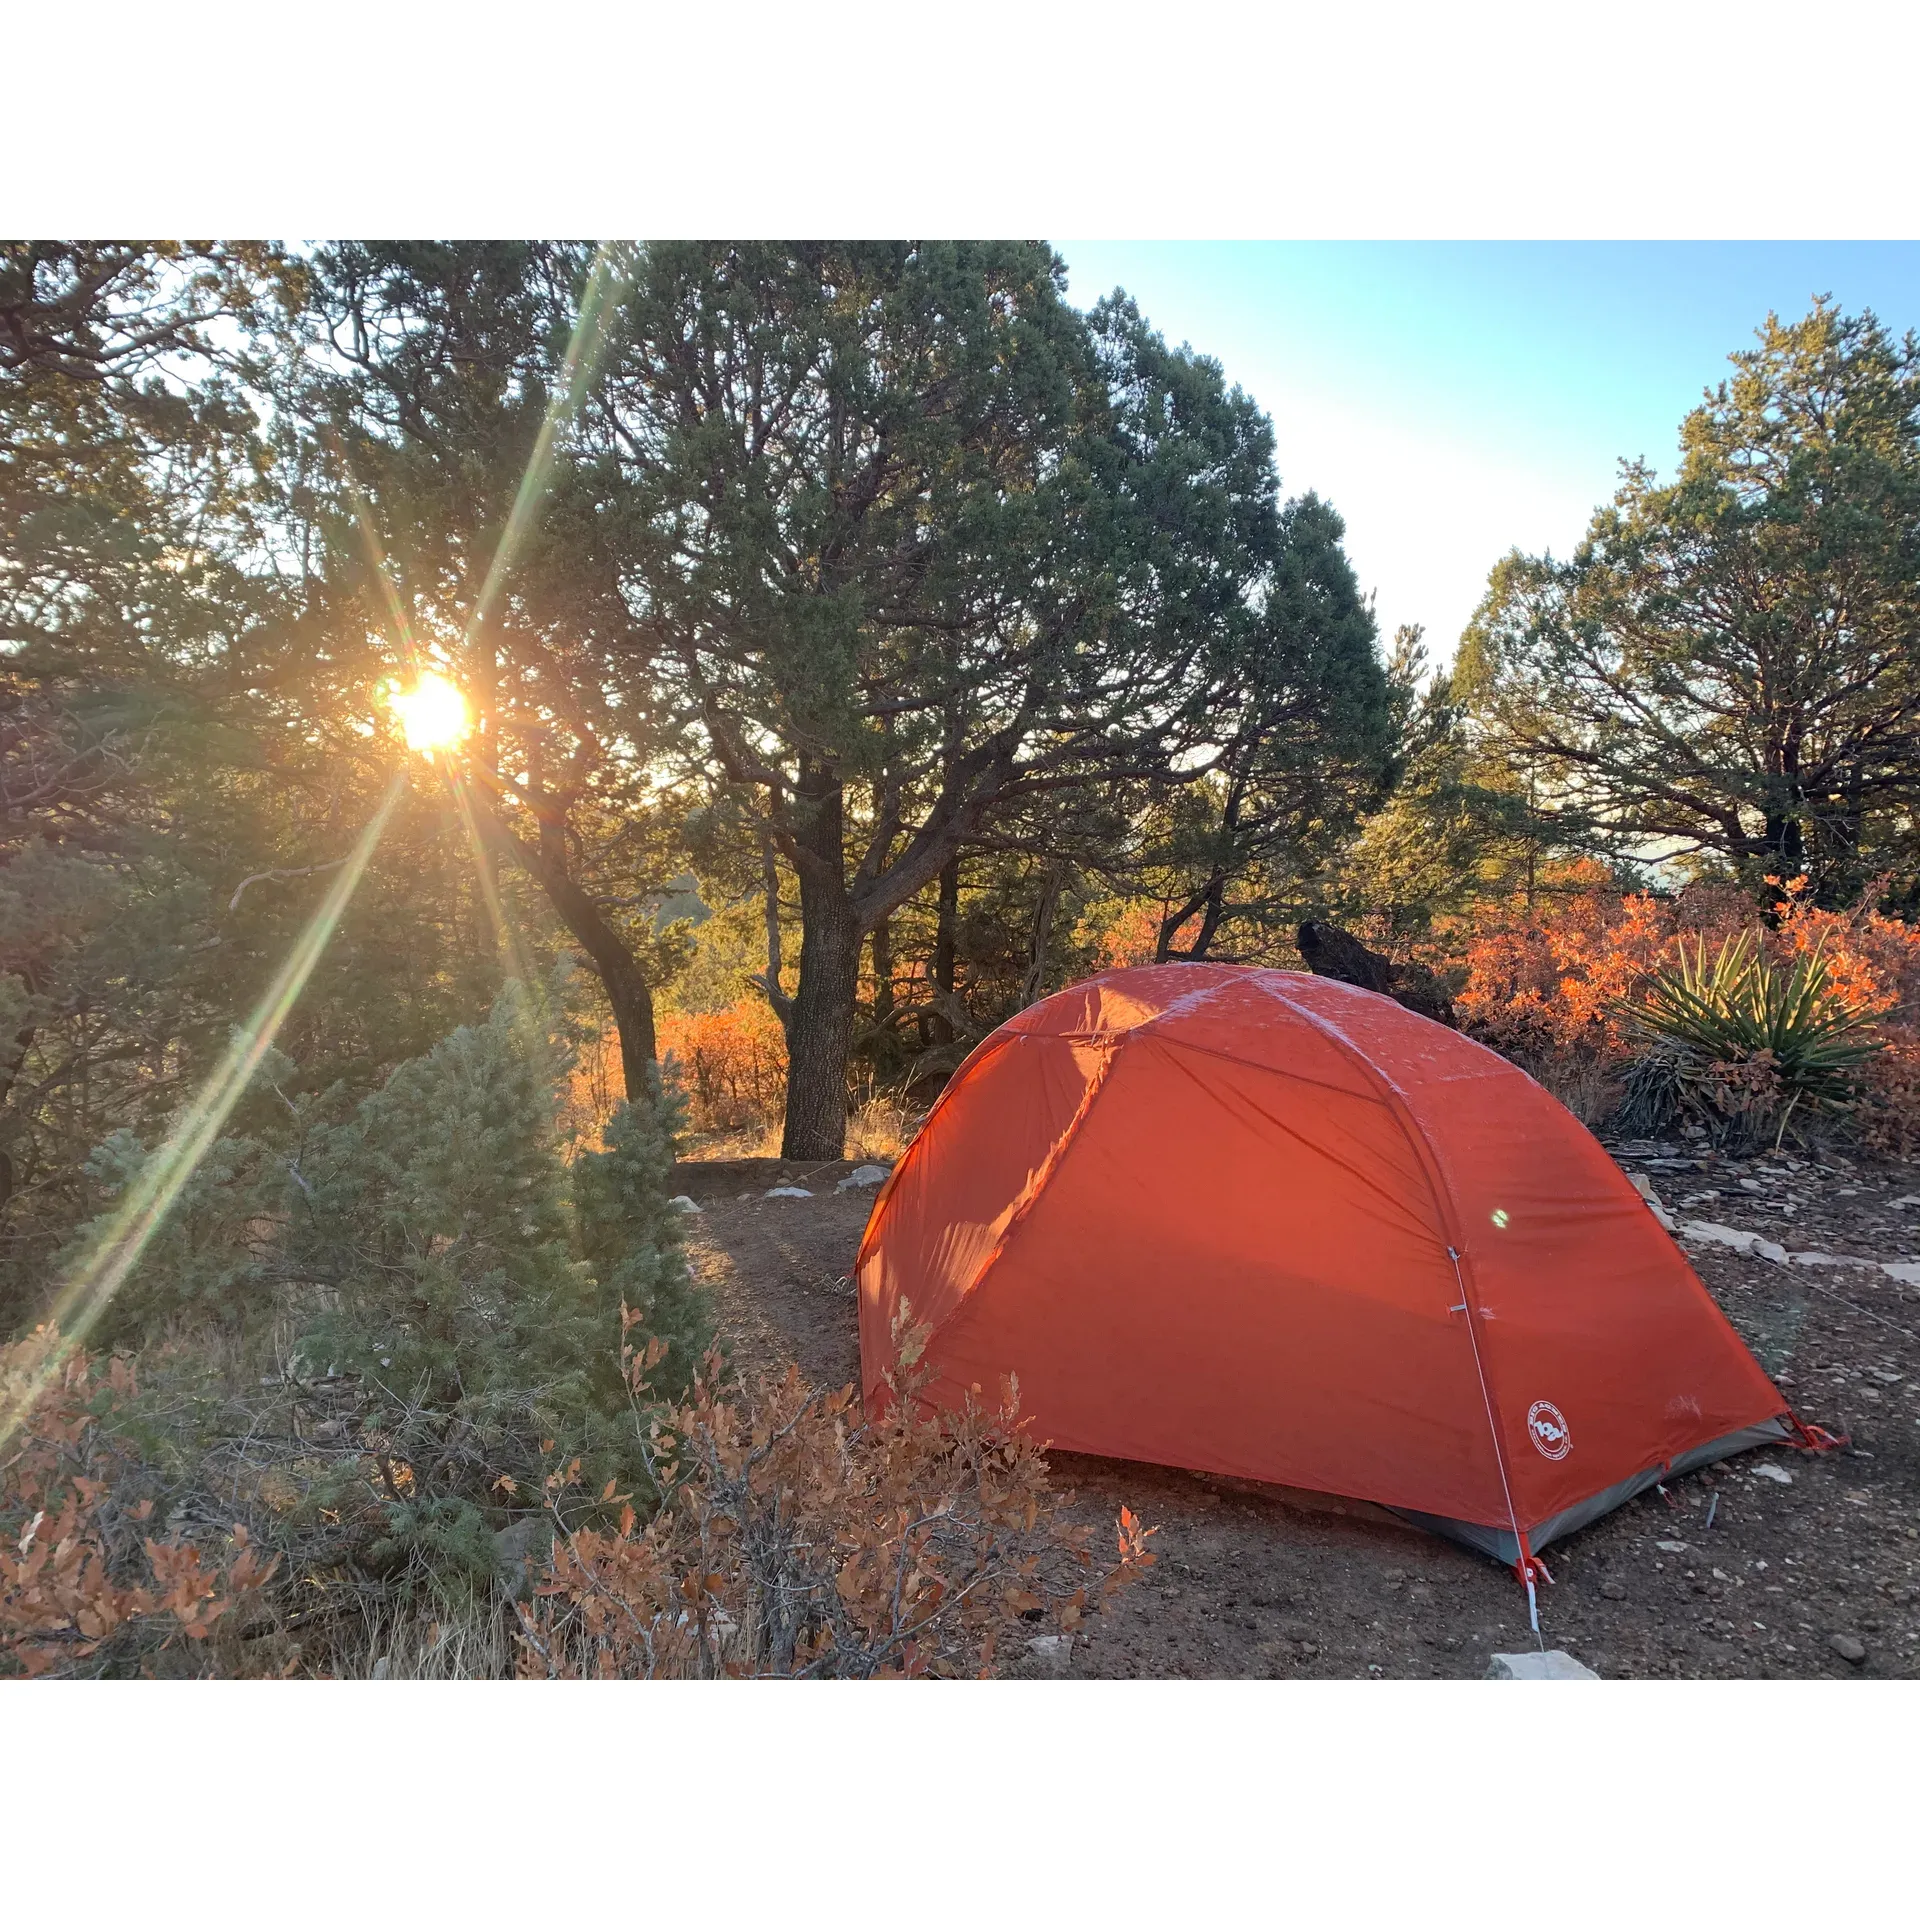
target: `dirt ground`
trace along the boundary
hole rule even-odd
[[[1604,1677],[1920,1677],[1920,1271],[1894,1278],[1880,1265],[1789,1265],[1771,1256],[1812,1251],[1876,1263],[1920,1262],[1920,1165],[1825,1154],[1730,1160],[1675,1143],[1616,1144],[1620,1164],[1643,1174],[1674,1217],[1759,1235],[1762,1252],[1681,1241],[1713,1294],[1802,1418],[1848,1437],[1844,1449],[1816,1456],[1774,1447],[1751,1452],[1642,1496],[1542,1553],[1555,1583],[1542,1594],[1543,1637]],[[1053,1474],[1083,1520],[1107,1529],[1122,1502],[1158,1529],[1159,1564],[1076,1639],[1070,1672],[1080,1677],[1480,1678],[1492,1652],[1531,1649],[1522,1594],[1507,1569],[1360,1503],[1144,1465],[1056,1453]],[[735,1361],[751,1376],[795,1362],[817,1384],[858,1379],[858,1341],[850,1267],[874,1190],[835,1191],[849,1168],[759,1160],[684,1163],[677,1185],[704,1209],[687,1221],[695,1270],[718,1291]],[[774,1185],[806,1186],[812,1199],[762,1197]]]

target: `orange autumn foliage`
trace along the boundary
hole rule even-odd
[[[196,1543],[158,1536],[152,1499],[130,1499],[123,1483],[131,1463],[106,1434],[104,1417],[131,1404],[139,1392],[132,1368],[116,1356],[99,1375],[85,1353],[76,1353],[47,1373],[58,1347],[55,1328],[44,1326],[27,1339],[0,1349],[0,1416],[20,1416],[0,1470],[0,1672],[27,1677],[85,1672],[164,1654],[180,1642],[205,1643],[223,1618],[271,1579],[280,1562],[260,1560],[243,1525],[232,1528],[232,1554],[219,1566],[207,1567]]]
[[[1096,949],[1096,966],[1100,970],[1149,964],[1155,960],[1163,914],[1159,906],[1149,902],[1130,902],[1112,922],[1100,932]]]
[[[1146,1529],[1122,1507],[1109,1563],[1096,1563],[1092,1529],[1072,1523],[1048,1484],[1045,1451],[1019,1417],[1016,1397],[927,1419],[914,1411],[911,1374],[886,1417],[864,1421],[853,1389],[812,1391],[795,1371],[752,1399],[724,1387],[716,1355],[677,1409],[647,1408],[645,1379],[665,1351],[656,1339],[638,1345],[638,1316],[624,1310],[623,1368],[648,1429],[649,1521],[639,1522],[633,1501],[612,1485],[603,1490],[608,1525],[558,1534],[534,1604],[520,1607],[524,1677],[915,1677],[987,1674],[1035,1634],[1073,1635],[1112,1593],[1154,1564]],[[577,1461],[549,1480],[550,1497],[578,1475]]]
[[[1622,890],[1598,864],[1581,863],[1561,874],[1557,888],[1528,907],[1522,899],[1488,904],[1438,931],[1422,959],[1465,980],[1454,996],[1462,1022],[1478,1039],[1523,1062],[1582,1060],[1623,1066],[1639,1045],[1619,1009],[1647,973],[1676,961],[1682,940],[1704,939],[1710,949],[1739,932],[1755,931],[1769,957],[1784,963],[1819,948],[1835,993],[1850,1009],[1878,1015],[1876,1035],[1884,1044],[1864,1069],[1860,1129],[1869,1145],[1902,1152],[1920,1140],[1920,928],[1863,906],[1841,911],[1818,908],[1806,900],[1804,881],[1786,882],[1778,913],[1769,918],[1749,895],[1731,887],[1697,884],[1671,897]]]
[[[721,1010],[696,1013],[665,1012],[657,1023],[660,1052],[677,1066],[679,1083],[689,1103],[687,1124],[694,1133],[727,1132],[778,1116],[785,1099],[786,1047],[778,1019],[765,998],[750,995]]]

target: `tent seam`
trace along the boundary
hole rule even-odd
[[[934,1102],[915,1136],[878,1193],[854,1259],[852,1272],[857,1277],[864,1265],[868,1250],[898,1179],[912,1159],[921,1141],[927,1137],[935,1116],[977,1063],[999,1048],[990,1046],[996,1035],[989,1035],[964,1061]],[[1171,1014],[1181,1012],[1208,999],[1248,974],[1238,972],[1218,975],[1161,1008],[1135,1027],[1116,1034],[1111,1029],[1079,1034],[1059,1034],[1007,1027],[996,1030],[1002,1045],[1025,1039],[1079,1039],[1095,1042],[1108,1040],[1115,1045],[1130,1034],[1154,1026]],[[1042,1169],[1042,1179],[1025,1205],[1009,1222],[1008,1231],[1019,1222],[1050,1174],[1052,1160],[1077,1128],[1080,1115],[1078,1111]],[[1094,1090],[1104,1081],[1105,1066]]]
[[[1129,1032],[1117,1035],[1101,1050],[1101,1059],[1074,1113],[1036,1172],[1031,1188],[1010,1214],[989,1253],[946,1318],[947,1327],[979,1296],[983,1285],[1038,1202],[1050,1186],[1058,1167],[1108,1082],[1115,1063]]]
[[[914,1137],[889,1173],[889,1177],[877,1194],[853,1261],[852,1272],[857,1281],[867,1259],[869,1247],[887,1210],[888,1203],[900,1178],[929,1134],[933,1118],[970,1076],[972,1068],[1017,1038],[1026,1036],[1007,1033],[996,1045],[992,1034],[969,1054],[930,1107]]]
[[[1364,1071],[1374,1076],[1391,1096],[1383,1102],[1415,1148],[1431,1193],[1438,1207],[1469,1318],[1470,1349],[1488,1406],[1490,1431],[1501,1488],[1511,1505],[1510,1485],[1506,1449],[1500,1435],[1491,1384],[1481,1363],[1474,1316],[1481,1308],[1470,1278],[1471,1258],[1460,1229],[1457,1201],[1437,1150],[1413,1109],[1404,1089],[1331,1021],[1275,992],[1257,976],[1252,983],[1271,1000],[1297,1014],[1356,1060]]]

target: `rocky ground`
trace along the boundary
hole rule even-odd
[[[1747,1454],[1642,1497],[1544,1552],[1555,1582],[1542,1599],[1544,1637],[1605,1677],[1920,1677],[1920,1263],[1920,1173],[1918,1165],[1830,1154],[1774,1154],[1737,1162],[1674,1142],[1616,1142],[1616,1158],[1648,1181],[1709,1288],[1803,1418],[1848,1438],[1843,1449],[1815,1456],[1774,1447]],[[1508,1571],[1363,1504],[1124,1462],[1056,1454],[1054,1474],[1084,1520],[1106,1527],[1123,1502],[1158,1529],[1159,1565],[1076,1641],[1069,1671],[1092,1677],[1480,1677],[1492,1652],[1530,1648],[1523,1598]],[[704,1210],[687,1221],[697,1271],[718,1289],[731,1349],[750,1375],[796,1362],[816,1382],[858,1379],[858,1347],[850,1266],[874,1189],[836,1190],[850,1168],[761,1161],[688,1163],[678,1184]],[[775,1185],[803,1186],[812,1198],[763,1198]]]

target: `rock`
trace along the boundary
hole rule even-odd
[[[1656,1549],[1663,1552],[1672,1553],[1684,1552],[1686,1548],[1686,1543],[1676,1540],[1659,1540],[1654,1542]]]
[[[1861,1640],[1851,1634],[1837,1633],[1829,1637],[1827,1644],[1831,1651],[1848,1664],[1856,1666],[1863,1664],[1866,1658],[1866,1649]]]
[[[1626,1174],[1630,1183],[1646,1202],[1658,1222],[1669,1232],[1674,1232],[1676,1225],[1676,1219],[1661,1203],[1650,1181],[1645,1174],[1636,1169],[1629,1169]]]
[[[383,1655],[376,1660],[370,1676],[373,1680],[382,1681],[391,1679],[391,1662],[389,1656]]]
[[[527,1565],[529,1559],[545,1556],[550,1547],[552,1536],[551,1522],[545,1514],[533,1514],[516,1521],[493,1535],[496,1564],[496,1585],[503,1598],[513,1601],[531,1600],[533,1583]]]
[[[1728,1227],[1722,1224],[1691,1219],[1681,1222],[1678,1230],[1685,1237],[1697,1241],[1723,1245],[1734,1251],[1764,1259],[1776,1264],[1789,1264],[1789,1257],[1784,1248],[1752,1232]]]
[[[1027,1643],[1029,1661],[1044,1671],[1063,1674],[1069,1670],[1074,1639],[1069,1634],[1032,1637]]]
[[[1781,1485],[1789,1485],[1793,1484],[1791,1473],[1776,1462],[1764,1461],[1753,1466],[1750,1471],[1754,1476],[1763,1478]]]
[[[1484,1678],[1498,1680],[1599,1680],[1598,1675],[1561,1650],[1492,1655]]]
[[[779,1198],[810,1198],[814,1197],[810,1190],[797,1186],[777,1186],[766,1190],[762,1197],[766,1199]]]
[[[1892,1262],[1882,1263],[1882,1269],[1889,1277],[1907,1284],[1920,1286],[1920,1260],[1910,1262]]]
[[[690,1195],[680,1194],[672,1197],[668,1203],[670,1209],[685,1214],[699,1215],[704,1211]]]
[[[1616,1579],[1607,1579],[1600,1584],[1599,1591],[1602,1598],[1615,1602],[1624,1601],[1628,1596],[1628,1590],[1624,1583]]]
[[[848,1176],[837,1183],[836,1191],[844,1192],[882,1185],[888,1179],[890,1170],[884,1166],[864,1165],[855,1168]]]

